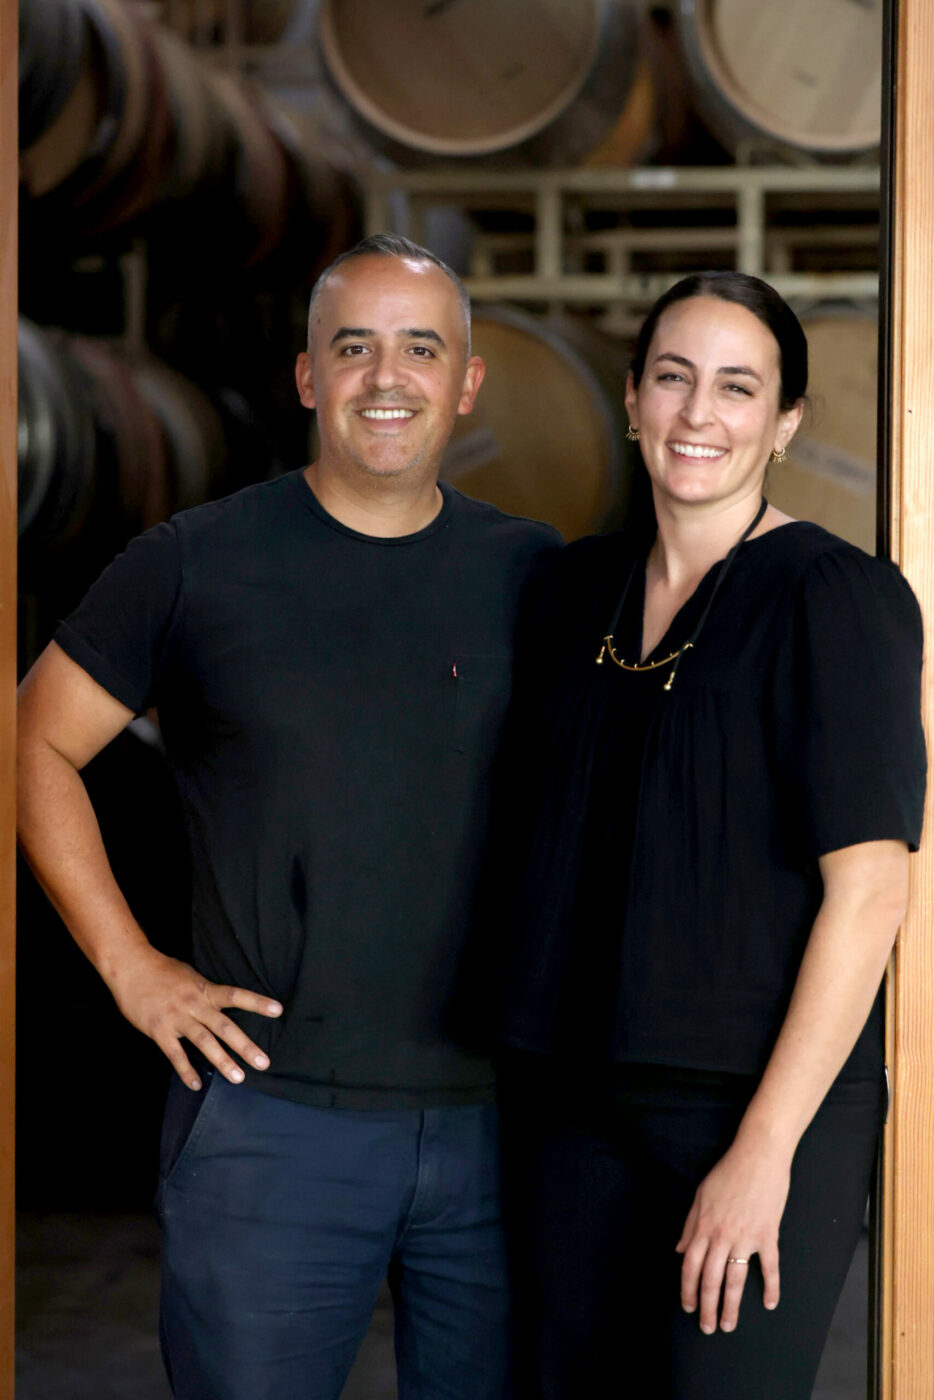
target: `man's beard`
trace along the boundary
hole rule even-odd
[[[424,443],[409,460],[397,466],[383,469],[371,465],[364,457],[359,455],[348,445],[343,455],[367,475],[376,478],[396,478],[404,475],[421,464],[424,459],[426,447]],[[395,393],[379,397],[377,406],[388,408],[412,408],[417,411],[421,405],[406,400],[404,396]],[[366,405],[373,406],[373,395],[368,395],[365,401]],[[356,400],[348,406],[352,413],[356,411]]]
[[[348,453],[349,460],[369,476],[376,478],[397,478],[407,473],[420,464],[424,457],[424,449],[421,449],[409,460],[397,466],[388,468],[379,468],[372,465],[364,459],[353,453]]]

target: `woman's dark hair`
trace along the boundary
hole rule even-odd
[[[783,413],[805,396],[808,378],[808,350],[806,337],[797,317],[780,295],[768,284],[755,276],[735,271],[706,271],[689,275],[675,284],[656,301],[640,330],[631,367],[634,383],[638,387],[643,376],[648,349],[660,317],[671,305],[690,298],[704,296],[717,298],[743,306],[758,318],[772,334],[778,346],[781,381],[779,407]]]

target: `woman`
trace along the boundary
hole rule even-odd
[[[919,719],[921,628],[916,601],[894,566],[767,505],[763,493],[769,459],[780,461],[803,416],[808,346],[795,315],[768,285],[739,273],[704,273],[685,278],[658,301],[640,334],[625,401],[652,486],[653,527],[578,542],[561,553],[534,599],[517,686],[515,732],[523,737],[520,782],[528,836],[508,970],[503,1087],[507,1163],[534,1393],[544,1397],[631,1396],[646,1400],[806,1400],[859,1233],[884,1109],[879,983],[905,906],[908,854],[920,837],[925,758]]]

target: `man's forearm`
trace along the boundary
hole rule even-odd
[[[188,1086],[196,1090],[201,1084],[182,1043],[194,1044],[233,1083],[245,1078],[231,1051],[258,1069],[268,1068],[268,1056],[223,1011],[230,1006],[272,1018],[281,1014],[282,1005],[253,990],[211,983],[192,967],[158,951],[150,944],[133,916],[111,870],[92,805],[80,775],[82,767],[124,728],[134,712],[106,691],[52,642],[20,685],[18,769],[20,841],[30,865],[79,946],[102,975],[125,1018],[156,1042]]]
[[[147,939],[132,914],[111,870],[93,808],[82,778],[71,762],[48,744],[40,740],[21,745],[18,768],[18,825],[21,847],[34,873],[73,937],[111,988],[128,960],[149,947]]]

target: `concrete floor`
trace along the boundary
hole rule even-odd
[[[158,1236],[151,1218],[141,1215],[24,1214],[18,1221],[17,1315],[17,1400],[172,1400],[161,1369],[156,1333],[158,1281]],[[838,1309],[812,1400],[864,1400],[867,1317],[866,1285],[867,1247],[863,1239]],[[342,1400],[395,1400],[391,1301],[381,1298]]]

